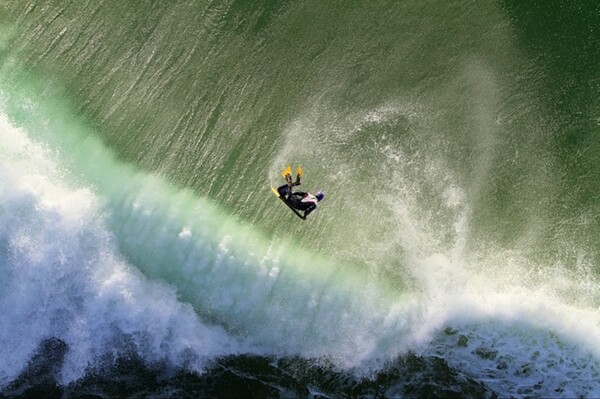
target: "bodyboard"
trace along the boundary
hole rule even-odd
[[[273,187],[271,187],[272,191],[276,197],[277,197],[285,203],[297,216],[303,220],[307,219],[304,217],[306,216],[301,215],[298,210],[297,210],[291,206],[292,205],[288,203],[284,197],[280,196],[279,192]]]

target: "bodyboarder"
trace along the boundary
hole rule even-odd
[[[324,194],[321,190],[314,195],[307,192],[299,191],[294,192],[293,187],[301,184],[302,169],[298,166],[296,180],[292,181],[291,167],[289,167],[282,173],[286,181],[286,184],[280,186],[277,190],[281,198],[293,208],[304,212],[303,216],[306,217],[317,208],[317,204],[324,198]]]

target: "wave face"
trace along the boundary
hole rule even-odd
[[[4,1],[0,13],[0,396],[228,396],[293,397],[327,396],[592,397],[600,395],[600,218],[600,111],[598,6],[573,5],[569,2],[455,2],[411,1],[354,5],[343,2],[227,1],[124,2],[113,0],[86,3],[52,1]],[[281,184],[280,171],[288,164],[304,166],[303,189],[326,191],[326,200],[302,223],[271,195],[269,187]]]

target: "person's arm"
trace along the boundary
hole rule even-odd
[[[312,204],[310,207],[305,210],[304,215],[305,219],[315,208],[316,210],[317,206],[316,204]]]

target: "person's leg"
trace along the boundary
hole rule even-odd
[[[286,197],[291,193],[291,189],[290,185],[286,184],[280,186],[277,190],[280,196],[285,197]]]
[[[303,173],[302,168],[299,166],[298,166],[296,171],[296,175],[297,174],[295,183],[292,185],[296,186],[301,185],[300,180]]]

